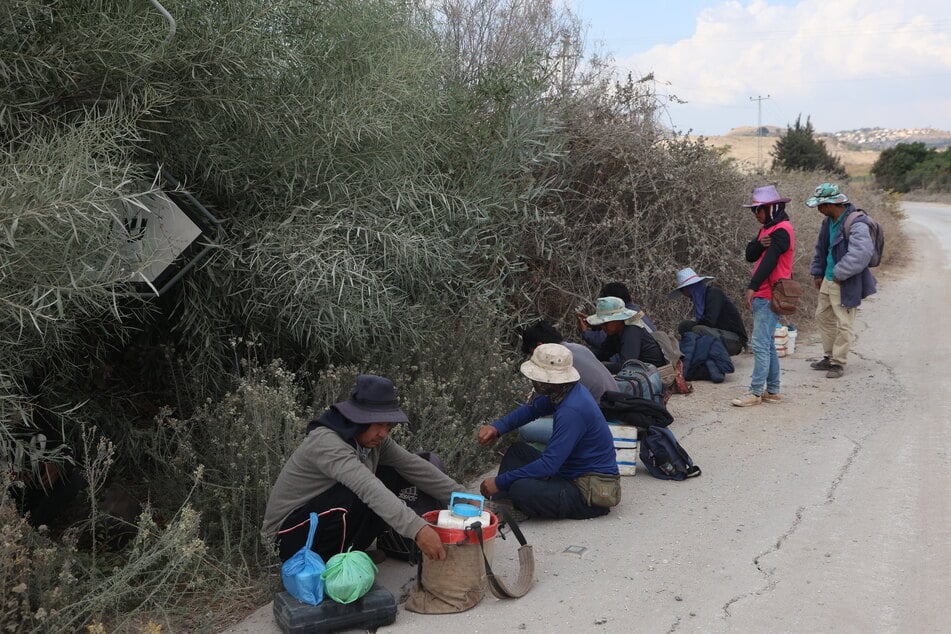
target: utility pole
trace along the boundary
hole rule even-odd
[[[762,134],[762,121],[761,117],[762,107],[762,101],[770,98],[770,94],[764,97],[760,96],[748,98],[752,101],[758,101],[758,117],[756,133],[757,139],[757,167],[761,173],[763,169],[762,164],[761,140]]]

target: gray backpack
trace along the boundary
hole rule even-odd
[[[660,372],[654,365],[635,359],[628,359],[615,376],[618,387],[618,391],[630,396],[651,400],[660,404],[664,404],[664,386]]]

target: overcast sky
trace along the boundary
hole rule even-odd
[[[667,123],[682,131],[710,135],[720,135],[735,127],[757,125],[761,103],[763,125],[787,126],[801,113],[803,121],[809,116],[817,132],[831,132],[866,127],[902,128],[931,127],[951,131],[951,0],[567,0],[588,26],[588,43],[613,56],[620,69],[631,72],[637,77],[654,72],[658,90],[688,101],[686,105],[670,104]],[[759,103],[750,98],[770,96]]]

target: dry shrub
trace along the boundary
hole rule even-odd
[[[753,266],[745,260],[745,245],[756,236],[760,226],[744,204],[749,201],[752,188],[772,184],[793,200],[785,206],[798,236],[793,275],[807,288],[800,314],[788,320],[809,329],[816,297],[809,269],[822,215],[804,204],[819,183],[838,180],[832,175],[807,172],[784,172],[743,176],[720,153],[704,144],[703,138],[672,137],[653,123],[656,105],[637,83],[628,83],[596,108],[588,100],[578,114],[567,110],[570,154],[564,177],[568,183],[560,197],[551,201],[546,227],[555,231],[526,233],[524,245],[528,267],[529,298],[524,311],[557,321],[567,336],[573,334],[576,310],[589,312],[602,284],[612,281],[624,282],[631,290],[635,302],[644,307],[661,329],[671,331],[691,310],[689,302],[668,299],[678,269],[688,266],[709,276],[740,306]],[[903,252],[899,213],[895,199],[868,185],[838,181],[854,201],[881,222],[889,239],[882,270],[900,263],[897,255]],[[752,326],[749,311],[742,311],[748,327]]]
[[[214,546],[215,555],[224,561],[259,565],[267,562],[267,550],[260,547],[259,531],[270,488],[304,428],[299,386],[295,374],[288,371],[279,360],[261,366],[251,354],[242,363],[244,375],[236,379],[233,389],[217,399],[210,399],[186,420],[175,419],[165,410],[157,419],[158,428],[151,451],[158,463],[166,465],[162,498],[173,505],[181,503],[191,483],[187,476],[200,466],[204,473],[195,490],[196,507],[202,509],[203,537]],[[254,348],[254,344],[235,341],[235,349]]]
[[[353,365],[329,368],[319,374],[315,389],[314,410],[317,416],[330,404],[348,398],[355,376],[361,372],[379,374],[391,379],[397,387],[400,402],[411,424],[394,428],[393,437],[410,451],[425,450],[434,452],[446,463],[448,473],[461,482],[472,476],[484,472],[498,457],[480,448],[475,439],[478,427],[494,420],[513,409],[529,387],[528,381],[518,372],[518,361],[510,348],[498,338],[501,326],[481,317],[473,307],[468,320],[457,320],[454,326],[434,332],[431,340],[394,358],[374,360],[365,365]]]
[[[524,236],[523,252],[528,263],[526,311],[547,317],[563,325],[573,323],[575,309],[589,310],[602,284],[612,281],[625,282],[635,298],[664,329],[671,331],[686,309],[685,304],[667,300],[678,269],[689,266],[715,277],[734,298],[742,277],[735,261],[745,243],[744,216],[739,211],[745,191],[740,176],[718,152],[695,140],[673,135],[656,123],[659,106],[651,89],[651,78],[611,87],[599,84],[563,109],[569,152],[561,173],[562,193],[550,199],[546,216],[539,225],[548,232],[530,227]]]
[[[0,494],[0,628],[4,631],[50,631],[49,622],[58,618],[59,614],[81,596],[82,591],[77,583],[75,539],[65,539],[55,543],[50,540],[45,527],[34,529],[17,511],[8,494],[10,483],[4,480]]]
[[[179,610],[197,595],[221,601],[223,589],[236,589],[243,582],[208,557],[205,545],[199,536],[199,515],[186,503],[166,527],[158,527],[148,511],[139,516],[136,538],[129,552],[112,560],[108,569],[101,571],[90,565],[90,560],[76,546],[76,532],[69,532],[55,540],[50,539],[44,526],[34,530],[17,512],[8,496],[0,493],[0,627],[5,631],[30,632],[77,632],[89,625],[89,631],[141,631],[135,624],[151,613],[166,624],[183,619]]]

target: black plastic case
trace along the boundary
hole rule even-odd
[[[361,598],[351,604],[340,604],[327,597],[317,606],[308,605],[299,601],[287,592],[281,592],[276,595],[273,605],[275,619],[283,634],[321,634],[350,629],[372,629],[391,624],[396,620],[397,606],[393,595],[381,585],[375,583],[369,592]]]

